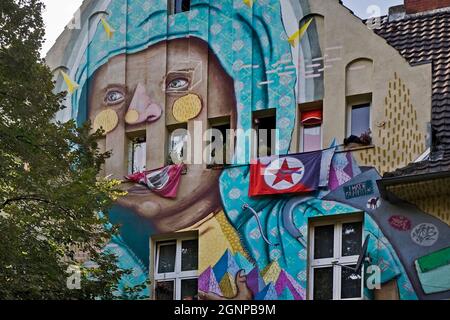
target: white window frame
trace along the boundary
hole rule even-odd
[[[361,101],[349,104],[347,110],[347,137],[348,137],[353,134],[352,133],[352,123],[353,119],[352,118],[352,114],[353,108],[358,106],[367,105],[369,106],[369,129],[373,132],[372,124],[373,116],[373,108],[372,101],[366,100],[362,100],[364,101]]]
[[[154,276],[153,278],[155,283],[154,288],[154,294],[156,300],[156,286],[157,282],[163,282],[174,281],[174,300],[181,300],[181,281],[184,280],[198,279],[198,270],[185,271],[181,271],[182,265],[182,253],[181,253],[183,241],[196,240],[198,243],[198,237],[185,237],[165,239],[159,239],[155,244],[155,263]],[[175,268],[174,272],[168,273],[158,273],[159,267],[159,261],[160,247],[167,245],[172,245],[176,243],[176,249]]]
[[[304,132],[305,128],[312,127],[320,126],[321,135],[320,140],[320,146],[318,150],[324,149],[323,148],[323,131],[324,127],[323,126],[323,122],[319,123],[321,124],[313,125],[309,125],[301,124],[300,131],[300,152],[305,152],[304,141]]]
[[[342,228],[343,224],[358,222],[361,222],[364,227],[364,220],[362,216],[354,216],[350,217],[346,217],[316,221],[310,224],[309,241],[309,299],[314,300],[314,269],[333,267],[333,300],[363,300],[364,282],[363,284],[364,266],[361,270],[361,293],[360,297],[345,299],[341,299],[341,275],[342,269],[341,265],[349,266],[356,265],[358,261],[359,255],[342,257]],[[314,239],[315,227],[334,225],[334,256],[330,258],[314,259],[314,250],[315,246]],[[361,238],[363,241],[364,230],[363,226]]]

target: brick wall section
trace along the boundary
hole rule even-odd
[[[406,11],[408,14],[412,14],[441,8],[450,7],[450,0],[405,0],[405,5]]]

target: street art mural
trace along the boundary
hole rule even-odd
[[[120,233],[107,248],[118,254],[120,266],[133,269],[134,273],[123,280],[121,289],[151,279],[154,249],[149,246],[149,239],[157,235],[196,230],[199,235],[198,278],[199,299],[306,300],[315,296],[309,291],[313,272],[328,271],[338,267],[351,292],[362,291],[361,298],[373,299],[375,289],[368,286],[370,265],[380,269],[378,286],[395,280],[400,299],[450,298],[450,285],[440,277],[449,267],[448,251],[450,236],[448,225],[407,204],[394,206],[382,200],[376,181],[381,178],[375,169],[360,168],[350,153],[337,152],[335,146],[314,155],[320,160],[306,166],[308,155],[288,155],[292,139],[298,103],[323,99],[323,72],[339,55],[339,48],[322,48],[320,40],[323,17],[311,14],[308,1],[243,0],[191,0],[189,10],[170,15],[168,2],[159,0],[100,0],[87,2],[82,11],[82,30],[74,34],[66,51],[65,71],[57,82],[57,88],[71,92],[68,110],[80,125],[88,119],[96,129],[103,128],[107,147],[112,149],[114,162],[109,168],[125,168],[125,141],[128,135],[143,128],[147,133],[147,156],[156,161],[150,170],[129,175],[123,184],[128,193],[110,212],[111,223],[121,225]],[[233,163],[220,170],[212,170],[203,165],[168,164],[165,160],[167,126],[191,125],[193,120],[207,122],[210,114],[227,115],[232,129],[252,129],[254,111],[275,110],[278,141],[272,154],[283,155],[284,162],[274,158],[263,158],[258,161],[276,173],[267,188],[278,186],[276,194],[253,196],[249,141],[239,134],[236,138]],[[334,263],[322,268],[310,269],[311,241],[309,223],[325,218],[360,216],[360,224],[346,224],[343,237],[356,235],[348,256],[361,257],[362,268],[353,271],[354,264],[343,266]],[[316,178],[312,188],[295,188],[307,176]],[[323,292],[318,292],[316,298],[331,298],[325,283]],[[153,289],[142,293],[151,297]],[[322,68],[312,63],[321,60]],[[366,250],[361,249],[366,238]],[[284,192],[295,189],[295,194]]]

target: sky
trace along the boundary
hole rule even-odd
[[[404,0],[343,0],[343,3],[349,8],[358,16],[364,19],[375,16],[379,16],[387,14],[389,7],[401,4],[403,4]]]
[[[46,54],[55,42],[59,35],[63,32],[65,27],[73,18],[74,14],[81,5],[83,0],[42,0],[46,6],[44,13],[44,21],[46,25],[46,41],[42,49],[42,55]],[[344,4],[349,8],[355,12],[355,14],[362,18],[367,18],[373,16],[377,16],[386,14],[389,7],[403,3],[403,0],[343,0]]]

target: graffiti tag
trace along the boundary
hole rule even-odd
[[[356,184],[350,186],[344,187],[345,197],[347,199],[349,199],[371,195],[375,192],[374,191],[373,182],[369,180],[367,181]]]
[[[411,239],[417,244],[421,246],[431,246],[438,240],[439,236],[439,231],[435,225],[428,223],[422,223],[417,226],[412,230],[411,235]]]
[[[407,231],[411,230],[411,222],[407,217],[400,215],[394,215],[389,218],[389,224],[395,229],[401,231]]]

